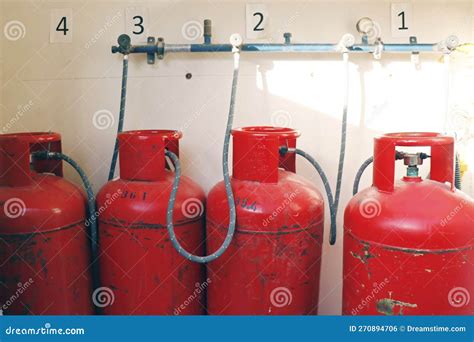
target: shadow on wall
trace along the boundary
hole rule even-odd
[[[345,170],[338,219],[338,244],[332,248],[327,245],[329,224],[326,220],[325,246],[323,252],[323,268],[321,285],[320,314],[340,314],[340,308],[333,303],[341,303],[342,241],[342,218],[345,205],[352,196],[352,183],[356,172],[362,162],[372,154],[373,136],[387,131],[440,130],[443,114],[444,90],[440,85],[443,77],[442,66],[434,59],[428,59],[425,69],[409,79],[401,78],[414,72],[410,63],[390,59],[380,62],[367,62],[367,56],[356,57],[350,69],[349,119]],[[344,83],[342,62],[334,60],[334,56],[324,56],[316,61],[310,57],[291,60],[270,56],[266,59],[248,58],[242,69],[234,127],[257,125],[270,125],[297,128],[303,133],[297,145],[316,158],[326,170],[334,191],[336,180],[339,152]],[[314,169],[305,162],[301,160],[298,164],[298,172],[315,183],[323,191],[323,186]],[[183,157],[185,166],[196,162],[196,145],[189,139],[184,139]],[[214,168],[220,165],[221,137],[217,137],[212,156],[207,155],[206,162]],[[202,121],[217,120],[214,124],[224,128],[227,108],[224,104],[220,118],[210,118],[203,114]],[[434,71],[430,78],[439,81],[432,84],[425,84],[424,77]],[[420,83],[424,83],[425,91],[410,94]],[[369,184],[371,171],[367,170],[363,186]],[[198,130],[198,123],[190,126],[189,130]],[[215,182],[214,178],[205,187],[209,188]],[[376,98],[371,98],[372,90],[376,90]],[[394,73],[401,70],[404,75],[400,76]],[[433,101],[431,90],[437,95]],[[398,113],[399,108],[405,108],[403,113]],[[393,106],[391,100],[400,102]],[[326,218],[330,214],[326,206]],[[249,89],[255,90],[253,94],[249,94]],[[401,102],[397,96],[406,98]],[[228,97],[224,91],[225,103]],[[401,94],[396,94],[398,86]],[[190,174],[198,171],[190,169]],[[364,59],[365,63],[356,64]],[[419,117],[412,116],[418,112]]]
[[[374,62],[369,55],[350,56],[349,108],[346,159],[338,219],[338,244],[331,248],[328,244],[329,221],[326,219],[320,299],[320,314],[340,314],[342,261],[342,216],[345,205],[352,196],[352,183],[356,172],[362,162],[372,154],[373,135],[386,131],[429,130],[441,131],[445,97],[443,85],[443,66],[433,57],[425,57],[421,70],[415,71],[409,62],[387,56],[380,62]],[[192,56],[184,65],[179,55],[171,56],[160,67],[159,74],[148,76],[134,69],[149,68],[140,57],[131,65],[125,129],[158,128],[173,128],[185,131],[182,143],[183,174],[189,175],[208,190],[222,178],[221,163],[223,137],[229,102],[232,62],[217,56]],[[299,129],[302,134],[297,145],[316,158],[326,171],[334,191],[339,156],[344,76],[342,61],[334,55],[299,55],[291,59],[286,55],[257,55],[243,54],[234,127],[257,125],[285,126]],[[49,118],[40,124],[64,134],[64,150],[83,165],[93,181],[96,190],[105,183],[115,135],[115,124],[105,130],[91,130],[93,119],[84,116],[84,112],[92,114],[97,113],[98,106],[105,108],[108,101],[112,104],[110,112],[116,123],[120,80],[115,76],[98,82],[91,89],[86,100],[77,99],[77,94],[82,94],[81,85],[75,81],[76,88],[67,88],[68,80],[53,81],[52,90],[44,95],[46,99],[60,88],[64,98],[71,98],[72,105],[66,119],[60,120],[46,109],[48,102],[38,104],[38,114]],[[298,172],[324,190],[319,177],[305,161],[298,161]],[[27,115],[22,122],[25,128],[36,130],[40,128],[34,116]],[[201,64],[206,69],[209,65],[220,64],[215,73],[200,70]],[[361,188],[369,185],[371,171],[367,170]],[[67,176],[81,183],[71,170],[67,170]],[[183,76],[191,71],[193,76],[190,80]],[[115,94],[106,99],[103,94]],[[114,63],[120,66],[119,57]],[[57,106],[64,106],[64,102],[59,102]]]

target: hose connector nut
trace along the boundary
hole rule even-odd
[[[351,34],[347,33],[342,36],[337,46],[337,50],[340,52],[347,52],[355,43],[355,37]]]
[[[129,54],[131,49],[131,38],[127,34],[123,34],[119,36],[117,40],[118,46],[117,48],[112,50],[114,51],[124,54]]]
[[[457,47],[459,46],[459,39],[458,37],[454,35],[450,35],[446,40],[446,45],[449,50],[453,50]]]
[[[381,38],[377,38],[374,45],[375,45],[373,53],[373,57],[377,60],[380,60],[382,55],[383,49],[384,51],[384,46],[382,41]]]
[[[458,37],[454,35],[449,35],[445,40],[438,43],[438,50],[442,52],[447,54],[456,49],[459,45],[459,39]]]
[[[282,156],[286,155],[289,151],[289,150],[288,146],[280,146],[279,151],[280,155]]]
[[[423,159],[425,158],[422,158],[421,153],[404,153],[403,155],[404,165],[411,166],[415,166],[422,165],[423,163]]]
[[[240,34],[236,33],[235,33],[231,35],[229,41],[233,48],[232,47],[232,52],[238,52],[243,42],[243,40]]]

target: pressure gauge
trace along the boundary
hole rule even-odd
[[[368,17],[363,17],[357,22],[356,27],[357,31],[362,35],[369,35],[372,31],[373,33],[375,25],[372,19]]]

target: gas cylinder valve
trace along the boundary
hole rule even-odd
[[[402,157],[404,161],[404,165],[408,165],[407,172],[407,177],[418,177],[419,173],[418,165],[422,165],[423,164],[423,160],[428,158],[431,157],[427,154],[422,152],[416,153],[411,153],[399,152]]]

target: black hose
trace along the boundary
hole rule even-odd
[[[209,255],[203,256],[194,255],[183,248],[178,239],[174,230],[173,217],[177,192],[179,186],[181,174],[181,166],[178,157],[170,151],[165,151],[166,155],[173,161],[175,172],[174,180],[167,211],[167,228],[170,236],[170,240],[177,252],[189,260],[198,263],[208,263],[220,257],[228,248],[233,238],[235,232],[236,212],[234,198],[227,193],[227,198],[230,208],[230,221],[228,231],[224,241],[220,247],[216,251]]]
[[[461,190],[461,177],[460,164],[459,155],[460,154],[456,153],[455,160],[455,185],[456,189]]]
[[[325,188],[329,204],[330,214],[331,218],[330,237],[330,244],[334,245],[336,241],[337,232],[336,217],[337,212],[335,207],[334,202],[332,191],[327,177],[322,168],[319,164],[315,159],[305,152],[299,149],[295,148],[289,148],[285,146],[280,147],[280,153],[283,155],[287,153],[295,153],[303,157],[310,162],[319,174]]]
[[[341,134],[340,149],[337,178],[334,199],[335,216],[337,216],[341,190],[342,185],[342,181],[344,166],[345,153],[346,149],[347,127],[348,104],[349,92],[349,70],[348,57],[347,53],[343,53],[343,58],[345,70],[345,89],[343,105],[343,111],[341,127]]]
[[[117,131],[117,135],[122,132],[123,130],[125,112],[126,98],[127,87],[128,73],[128,55],[124,55],[123,60],[122,80],[121,93],[120,110],[119,115],[119,119]],[[114,178],[115,170],[118,157],[118,136],[117,136],[115,142],[108,178],[109,181]]]
[[[180,163],[178,157],[170,151],[165,152],[166,156],[172,160],[175,168],[175,175],[172,190],[168,204],[167,215],[167,227],[171,242],[179,254],[192,261],[198,263],[208,263],[220,257],[228,248],[233,238],[236,224],[236,209],[229,171],[229,154],[230,140],[234,116],[236,96],[237,92],[238,78],[240,66],[240,52],[236,49],[233,54],[234,58],[234,67],[230,100],[228,115],[224,140],[222,162],[224,183],[226,192],[227,200],[229,207],[229,223],[227,233],[223,243],[216,251],[209,255],[203,256],[194,255],[183,248],[179,242],[174,231],[173,218],[173,214],[176,197],[180,181],[181,171]]]
[[[356,174],[353,186],[353,195],[356,195],[358,192],[360,181],[363,174],[366,169],[369,165],[373,163],[373,157],[370,157],[363,163]]]
[[[92,187],[86,174],[82,168],[73,159],[66,155],[58,152],[40,151],[32,153],[33,158],[42,160],[47,159],[62,160],[71,165],[80,176],[87,194],[87,219],[85,225],[89,227],[89,231],[91,242],[91,248],[92,268],[94,287],[96,289],[99,285],[99,272],[97,264],[98,250],[98,233],[96,211],[95,198]]]
[[[369,165],[373,163],[374,158],[370,157],[365,161],[364,162],[359,169],[356,175],[353,186],[353,195],[356,195],[358,192],[361,178],[366,169]],[[403,159],[403,152],[397,151],[396,150],[395,156],[395,160],[399,160]],[[424,153],[420,153],[420,158],[425,159],[430,158],[430,156]]]

